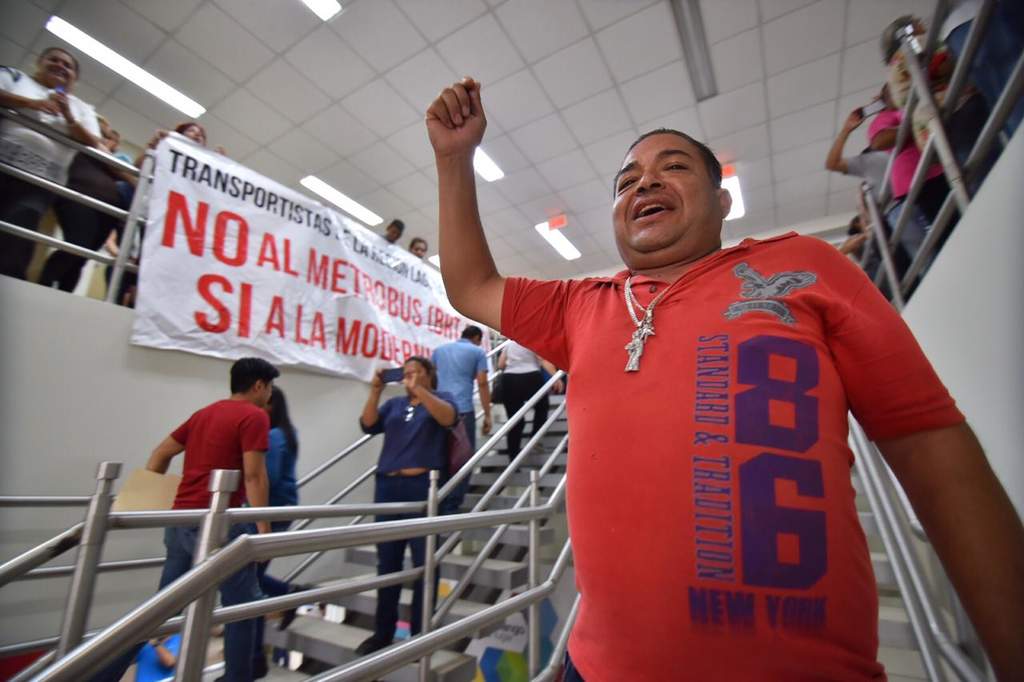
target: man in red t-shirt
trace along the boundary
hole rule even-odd
[[[173,505],[173,509],[204,509],[210,506],[209,477],[214,469],[242,470],[245,485],[232,494],[230,506],[268,507],[268,480],[265,462],[270,424],[266,409],[278,370],[266,360],[251,357],[237,360],[230,369],[230,397],[213,403],[197,411],[160,443],[153,451],[146,466],[151,472],[166,473],[173,458],[184,450],[183,474]],[[225,675],[220,679],[230,682],[247,682],[266,675],[266,663],[256,639],[256,619],[227,623],[224,636]],[[165,529],[164,541],[167,553],[160,580],[161,589],[192,569],[199,527],[171,527]],[[226,607],[262,598],[255,564],[249,564],[222,582],[220,586],[221,602]],[[93,679],[119,681],[141,645],[121,657]],[[255,524],[234,524],[229,531],[229,542],[244,533],[270,533],[269,522],[262,521]]]
[[[569,644],[568,680],[884,680],[877,656],[877,595],[867,544],[857,518],[849,470],[854,457],[847,446],[847,412],[852,411],[877,443],[909,495],[1000,674],[1007,678],[1024,667],[1018,639],[1024,625],[1024,529],[975,438],[902,320],[858,269],[825,242],[791,235],[721,249],[721,227],[732,200],[721,186],[721,167],[708,148],[677,131],[657,130],[631,145],[615,178],[612,223],[626,270],[611,278],[545,282],[500,276],[489,253],[476,204],[473,153],[486,127],[479,85],[469,77],[443,91],[427,111],[426,121],[439,172],[441,270],[452,304],[466,316],[497,328],[570,372],[568,517],[582,607]]]

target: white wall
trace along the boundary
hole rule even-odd
[[[83,495],[92,493],[97,462],[106,459],[125,462],[124,472],[143,465],[151,449],[194,410],[227,395],[229,362],[178,352],[147,349],[128,345],[132,311],[0,276],[0,484],[0,494],[50,494]],[[277,383],[286,391],[293,419],[300,432],[299,474],[306,472],[360,436],[356,420],[367,393],[363,383],[296,371],[285,371]],[[57,634],[68,581],[50,579],[16,583],[0,588],[0,644]],[[83,509],[45,510],[0,510],[0,563],[81,519]],[[106,624],[152,593],[159,577],[155,569],[103,575],[99,582],[92,626]],[[375,440],[301,491],[302,502],[320,503],[375,462],[380,445]],[[162,531],[114,531],[107,546],[104,560],[163,556]],[[326,556],[307,576],[329,575],[337,563]],[[364,486],[353,495],[353,501],[371,499],[371,486]],[[271,573],[283,574],[290,561],[276,560]],[[73,562],[72,551],[52,564]],[[181,470],[179,457],[172,470]]]
[[[905,310],[905,316],[927,354],[978,435],[995,470],[1020,514],[1024,518],[1024,366],[1021,353],[1024,348],[1024,273],[1021,262],[1024,251],[1024,131],[1019,129]]]

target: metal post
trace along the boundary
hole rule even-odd
[[[112,502],[111,490],[114,480],[120,475],[121,463],[106,461],[99,465],[96,476],[97,484],[85,516],[81,540],[71,581],[57,649],[57,656],[63,656],[81,642],[92,600],[97,573],[97,566],[101,556],[107,528],[107,518]]]
[[[863,182],[862,189],[869,209],[872,225],[872,229],[882,260],[882,265],[889,282],[891,296],[893,305],[900,311],[904,308],[905,302],[901,291],[900,284],[881,222],[882,218],[877,205],[871,191],[871,185],[867,182]],[[909,210],[909,206],[904,205],[903,210]]]
[[[531,679],[537,675],[540,665],[540,605],[538,600],[530,604],[528,608],[528,671]],[[528,589],[532,590],[539,585],[540,518],[534,518],[529,521]],[[529,473],[530,480],[529,497],[530,506],[536,508],[539,504],[539,472],[532,469]]]
[[[148,150],[145,155],[140,172],[139,179],[127,217],[118,252],[113,268],[105,299],[109,303],[116,303],[116,297],[120,287],[125,267],[136,236],[138,219],[149,192],[155,161],[154,151]]]
[[[200,679],[207,652],[211,614],[214,605],[215,588],[211,587],[187,607],[182,642],[175,677],[175,682],[188,682]],[[202,524],[194,558],[193,565],[198,566],[210,557],[224,542],[227,532],[224,521],[224,512],[228,507],[231,495],[239,486],[240,472],[236,470],[213,470],[210,475],[209,490],[211,494],[211,503],[209,511]]]
[[[425,535],[425,546],[423,584],[423,598],[421,620],[421,634],[427,634],[431,628],[431,621],[433,614],[435,577],[437,572],[435,557],[437,534]],[[428,518],[436,517],[438,510],[438,488],[439,472],[432,469],[429,473],[429,488],[426,513]],[[429,682],[431,655],[429,653],[419,660],[419,682]]]

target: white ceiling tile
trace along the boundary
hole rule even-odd
[[[387,141],[390,146],[416,167],[433,166],[434,162],[434,154],[423,121],[417,121],[388,137]]]
[[[516,128],[552,113],[554,110],[547,96],[529,69],[523,69],[483,90],[484,104],[489,121],[495,121],[504,129],[508,130]]]
[[[786,180],[818,171],[824,171],[824,162],[831,144],[831,140],[822,140],[774,154],[772,158],[773,172],[777,183]]]
[[[487,11],[487,6],[480,0],[446,0],[442,3],[435,0],[402,0],[399,7],[430,42],[435,42]]]
[[[509,241],[499,236],[495,235],[488,238],[487,243],[492,256],[496,259],[506,258],[517,254],[518,252]]]
[[[482,182],[478,182],[477,187],[477,199],[481,214],[485,215],[494,212],[506,209],[511,205],[508,201],[496,188],[494,183]],[[436,189],[435,187],[435,201],[436,199]]]
[[[415,172],[388,185],[389,190],[409,204],[418,207],[438,200],[438,190],[436,184],[429,178],[421,172]]]
[[[762,124],[719,138],[713,138],[709,144],[716,155],[723,163],[732,163],[744,160],[765,158],[770,153],[768,127]]]
[[[361,123],[339,104],[335,104],[321,112],[302,125],[302,129],[342,156],[347,156],[367,147],[378,140],[378,137]]]
[[[824,197],[828,191],[828,171],[821,171],[813,173],[802,175],[777,182],[775,186],[775,202],[780,206],[798,202],[815,197]]]
[[[509,201],[514,205],[527,202],[550,192],[550,187],[540,174],[532,168],[526,168],[517,172],[506,174],[504,178],[496,183],[496,189]]]
[[[589,32],[582,16],[573,2],[550,2],[543,4],[543,11],[535,0],[510,0],[496,10],[497,17],[528,62],[532,63],[584,37]]]
[[[607,204],[610,200],[612,193],[611,187],[597,180],[591,180],[580,185],[560,191],[559,195],[573,213],[583,213],[591,209]]]
[[[414,170],[413,166],[399,155],[385,142],[379,142],[353,155],[349,159],[355,166],[381,184],[386,184],[394,181],[410,173]]]
[[[862,178],[855,176],[838,173],[830,173],[828,192],[833,193],[841,191],[847,193],[848,196],[853,197],[857,194],[858,189],[863,181]]]
[[[637,128],[645,133],[658,128],[666,128],[682,132],[699,141],[704,141],[705,138],[696,107],[691,107],[664,115],[642,123]]]
[[[260,39],[276,52],[282,52],[294,44],[321,23],[318,17],[299,2],[280,2],[276,0],[216,0],[217,4],[237,21]]]
[[[66,20],[120,54],[138,63],[144,62],[165,36],[164,32],[155,26],[141,15],[125,11],[122,4],[105,0],[66,0],[60,8],[59,15]],[[73,53],[77,55],[82,51],[77,50]]]
[[[552,114],[546,117],[511,132],[510,136],[526,157],[534,163],[538,163],[568,151],[576,147],[576,142],[568,129],[557,114]]]
[[[806,108],[812,105],[836,98],[839,90],[839,69],[840,57],[838,53],[824,58],[769,77],[766,86],[769,113],[773,118]]]
[[[4,37],[0,37],[0,64],[17,65],[21,63],[23,59],[28,56],[28,48],[12,41]],[[76,95],[83,99],[92,103],[94,100],[83,98],[81,90],[82,81],[78,81],[75,85]],[[102,93],[96,90],[101,96],[106,96]]]
[[[374,72],[366,62],[342,41],[338,35],[328,26],[324,25],[314,31],[283,55],[292,65],[333,98],[343,97],[371,80],[374,76]]]
[[[565,107],[605,90],[614,84],[601,58],[596,45],[590,37],[550,56],[534,65],[534,71],[548,94],[557,107]]]
[[[843,0],[821,0],[814,4],[790,13],[774,21],[762,25],[765,55],[765,70],[768,75],[776,74],[804,63],[811,62],[839,50],[842,42],[844,4]]]
[[[762,79],[762,65],[760,31],[755,29],[732,37],[715,44],[710,47],[712,65],[718,92],[727,92]]]
[[[455,73],[446,65],[433,48],[427,48],[387,73],[386,80],[413,105],[414,110],[424,114],[428,107],[443,89],[457,80]]]
[[[448,64],[459,74],[472,76],[477,79],[486,87],[523,67],[523,61],[495,19],[491,14],[486,14],[438,43],[436,47]]]
[[[371,193],[359,196],[358,201],[379,215],[393,215],[401,216],[412,211],[412,206],[407,202],[385,188],[379,188]],[[406,244],[414,236],[407,230],[400,242]]]
[[[291,186],[307,174],[267,149],[261,148],[253,152],[243,159],[244,165],[286,186]]]
[[[163,128],[173,128],[179,123],[188,119],[185,115],[128,81],[114,92],[112,97],[150,120],[156,121]]]
[[[766,120],[764,90],[761,81],[734,91],[718,95],[700,102],[698,108],[705,133],[713,139],[757,124]]]
[[[848,4],[845,32],[845,44],[849,46],[869,40],[875,41],[877,59],[881,60],[880,52],[877,48],[879,37],[888,24],[901,15],[909,14],[922,17],[927,21],[933,16],[936,0],[857,0]]]
[[[300,128],[293,128],[287,133],[269,145],[269,149],[295,166],[306,174],[315,174],[324,169],[335,164],[339,159],[336,153]]]
[[[209,112],[201,118],[201,123],[207,131],[208,144],[212,147],[220,146],[224,148],[228,156],[234,159],[244,158],[261,146],[238,130],[234,125],[226,123],[214,114]]]
[[[522,234],[532,226],[524,215],[516,207],[510,207],[501,211],[496,212],[488,216],[484,223],[484,229],[488,236],[495,235],[508,241],[515,246],[516,242],[515,236]]]
[[[742,158],[734,162],[736,174],[740,177],[743,188],[756,188],[771,185],[774,181],[770,160],[767,156],[763,158],[750,160]]]
[[[514,173],[529,166],[530,162],[509,136],[503,135],[484,142],[482,147],[485,151],[506,174]],[[431,160],[433,156],[431,151]]]
[[[620,87],[623,98],[632,117],[635,122],[647,121],[687,107],[695,103],[686,66],[682,61],[676,61],[659,68],[649,73],[624,83]]]
[[[682,57],[681,42],[671,10],[667,2],[661,2],[629,17],[597,33],[597,41],[617,82],[623,82]]]
[[[238,88],[213,108],[212,112],[225,121],[229,121],[244,134],[259,142],[265,143],[278,137],[291,127],[287,119],[259,100],[246,89]]]
[[[586,145],[609,135],[631,127],[631,122],[617,89],[613,88],[564,109],[562,113],[568,125],[580,143]]]
[[[581,150],[577,148],[567,154],[551,159],[537,165],[537,169],[556,191],[568,188],[596,178],[595,173],[589,161]]]
[[[810,4],[815,0],[760,0],[761,21],[768,22],[782,15],[796,10]]]
[[[203,4],[176,33],[177,39],[207,61],[216,66],[237,82],[245,81],[271,61],[273,52],[220,9],[212,4]]]
[[[111,123],[114,128],[119,131],[123,142],[131,143],[140,148],[145,148],[155,131],[160,127],[158,123],[152,121],[114,99],[108,99],[98,108],[98,112],[105,116]]]
[[[330,102],[329,98],[293,67],[283,59],[278,58],[251,79],[246,87],[257,96],[295,123],[301,123],[328,106]]]
[[[583,150],[593,164],[600,178],[605,181],[609,192],[611,192],[611,183],[614,176],[620,168],[629,146],[639,136],[635,130],[629,129],[603,139],[586,146]]]
[[[426,42],[412,24],[397,8],[391,0],[374,0],[370,2],[355,2],[340,18],[328,24],[373,67],[380,71],[387,71],[426,47]]]
[[[344,107],[366,126],[381,136],[387,136],[418,120],[422,121],[423,114],[412,109],[398,94],[392,87],[382,80],[378,79],[369,83],[342,100]]]
[[[774,209],[756,214],[748,212],[743,218],[730,221],[724,223],[723,240],[739,240],[762,233],[773,228],[775,224],[774,217]]]
[[[857,209],[857,198],[854,190],[842,190],[844,191],[833,192],[828,195],[827,202],[827,211],[829,215],[834,215],[858,210]]]
[[[775,202],[774,188],[770,185],[758,187],[748,188],[743,185],[743,179],[741,176],[740,181],[746,212],[754,214],[770,212],[774,208]]]
[[[516,253],[499,259],[495,259],[495,265],[500,272],[509,276],[526,276],[531,265],[522,254]]]
[[[700,0],[700,6],[706,37],[709,44],[713,44],[735,35],[756,27],[758,23],[758,10],[756,0]]]
[[[182,24],[201,2],[201,0],[176,0],[172,3],[165,0],[131,0],[130,7],[164,30],[169,31],[174,31]]]
[[[333,166],[321,172],[318,177],[349,197],[368,193],[374,190],[379,184],[347,161],[343,160]]]
[[[531,225],[535,225],[539,223],[566,212],[566,205],[563,199],[556,194],[549,194],[518,205],[520,210],[531,221]]]
[[[144,65],[147,70],[208,108],[221,99],[234,89],[235,85],[228,77],[173,39],[167,39]]]
[[[823,195],[800,201],[776,205],[776,227],[789,228],[810,220],[826,216],[826,197]]]
[[[871,40],[846,49],[843,54],[841,80],[841,92],[845,94],[871,87],[879,89],[886,79],[887,73],[879,58],[878,40]]]
[[[772,150],[778,152],[802,145],[812,141],[823,139],[831,139],[835,131],[835,101],[829,101],[797,112],[773,119],[769,123],[771,132]]]
[[[24,0],[0,2],[0,34],[25,48],[31,47],[32,40],[46,23],[48,16],[46,12]]]
[[[639,11],[652,4],[655,0],[579,0],[579,4],[590,26],[596,31]]]

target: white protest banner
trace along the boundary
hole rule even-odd
[[[252,354],[276,363],[370,380],[376,367],[398,365],[411,355],[429,356],[436,346],[459,337],[464,322],[447,302],[439,272],[400,247],[391,245],[356,222],[221,155],[170,136],[159,145],[142,251],[138,301],[131,342],[141,345],[233,359]]]

